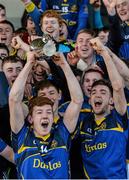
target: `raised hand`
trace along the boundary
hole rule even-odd
[[[91,45],[96,52],[101,55],[103,52],[104,50],[105,52],[106,48],[103,44],[99,38],[100,37],[96,37],[96,38],[90,40]]]
[[[16,49],[22,48],[21,47],[22,42],[23,44],[22,38],[21,40],[20,36],[16,36],[12,38],[11,46]]]
[[[28,52],[27,53],[27,62],[32,63],[30,64],[36,65],[37,64],[37,60],[39,57],[38,53],[35,51],[30,51]]]
[[[24,42],[20,37],[21,36],[17,36],[13,37],[11,44],[12,47],[16,49],[20,49],[20,48],[24,50],[25,51],[29,51],[30,47],[29,49],[29,45]]]
[[[56,54],[52,56],[52,60],[56,65],[60,66],[65,64],[66,60],[64,55],[62,54],[64,53],[56,53]]]
[[[79,59],[78,50],[76,46],[75,49],[75,50],[67,54],[67,60],[69,64],[74,66],[75,65],[77,64],[80,58]]]
[[[118,0],[103,0],[103,2],[105,6],[107,9],[109,15],[113,15],[116,14],[115,5],[116,7],[116,1]]]

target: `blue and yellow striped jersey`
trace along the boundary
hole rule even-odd
[[[13,146],[15,153],[15,161],[18,169],[19,177],[23,179],[68,179],[69,177],[69,151],[71,139],[68,131],[62,121],[61,120],[58,124],[53,127],[51,133],[46,138],[44,137],[40,138],[35,136],[32,129],[24,125],[22,129],[17,135],[13,133],[12,136]]]
[[[125,133],[125,131],[128,131],[128,115],[127,113],[123,116],[117,113],[115,109],[109,114],[102,119],[95,121],[94,114],[92,113],[86,113],[86,119],[80,123],[80,128],[81,146],[81,150],[84,168],[85,176],[89,179],[125,179],[127,178],[126,169],[126,148],[128,137],[128,133]]]

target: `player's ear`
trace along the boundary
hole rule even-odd
[[[113,102],[113,97],[110,97],[109,101],[109,105],[113,106],[114,100]]]
[[[27,121],[32,125],[33,122],[32,117],[31,115],[28,115]]]

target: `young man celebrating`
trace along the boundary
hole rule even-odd
[[[110,23],[111,30],[109,34],[110,39],[109,40],[110,42],[108,43],[113,44],[112,50],[114,51],[114,47],[117,51],[116,52],[120,57],[121,58],[127,60],[129,59],[129,1],[127,0],[103,0],[104,3],[106,8],[109,15]]]
[[[98,39],[93,39],[95,40],[91,40],[93,47],[104,59],[107,69],[112,86],[112,88],[106,81],[102,80],[97,81],[93,83],[91,90],[90,102],[93,110],[93,114],[92,112],[86,114],[87,119],[80,124],[81,147],[85,176],[89,179],[127,179],[126,164],[126,148],[128,136],[125,132],[128,128],[128,112],[127,105],[124,92],[124,87],[122,79],[106,48],[102,44]],[[115,107],[113,110],[112,106],[113,102]]]
[[[61,178],[59,179],[65,178],[65,179],[69,178],[69,170],[68,166],[69,160],[70,135],[75,129],[81,106],[83,101],[83,97],[81,89],[77,80],[73,74],[70,68],[63,55],[61,54],[54,57],[54,62],[62,68],[65,74],[68,84],[71,96],[71,102],[66,111],[63,120],[58,123],[57,126],[53,126],[53,103],[50,99],[43,97],[38,97],[31,100],[30,105],[30,113],[29,111],[32,127],[27,126],[24,121],[24,116],[22,106],[22,101],[24,92],[24,88],[26,83],[27,78],[26,74],[30,72],[35,62],[37,55],[35,52],[29,52],[28,56],[28,60],[26,64],[16,80],[15,81],[11,90],[9,99],[10,113],[10,118],[11,128],[13,132],[13,138],[14,150],[16,154],[15,161],[18,167],[19,176],[23,178],[38,178],[42,179]]]

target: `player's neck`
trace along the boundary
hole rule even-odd
[[[104,118],[109,114],[110,114],[110,111],[106,111],[105,113],[101,114],[95,114],[95,121],[97,121]]]

